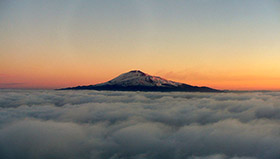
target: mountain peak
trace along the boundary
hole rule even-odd
[[[140,70],[132,70],[127,73],[135,74],[146,75],[149,75],[145,73]]]
[[[140,70],[132,70],[128,72],[133,73],[139,73],[137,72],[141,73],[145,73]]]

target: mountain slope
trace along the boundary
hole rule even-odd
[[[107,82],[99,84],[86,86],[79,86],[75,87],[65,88],[63,89],[81,89],[98,90],[102,90],[123,91],[168,91],[166,92],[173,91],[197,92],[219,92],[219,90],[214,89],[207,87],[203,87],[193,86],[186,84],[172,81],[156,76],[152,76],[145,73],[139,70],[135,70],[122,74],[115,78]]]

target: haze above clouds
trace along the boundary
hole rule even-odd
[[[69,91],[1,90],[0,95],[0,158],[12,159],[17,158],[25,159],[32,158],[43,158],[104,159],[137,159],[148,158],[173,159],[277,159],[280,155],[280,92],[221,93],[155,93],[133,92],[79,91]]]

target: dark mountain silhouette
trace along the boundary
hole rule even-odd
[[[192,92],[220,92],[222,91],[211,88],[207,87],[202,87],[194,86],[182,83],[167,80],[157,76],[152,76],[145,73],[139,70],[134,70],[129,72],[122,74],[115,78],[107,82],[99,84],[93,85],[64,88],[61,90],[100,90],[121,91],[156,91],[169,92],[173,91]]]

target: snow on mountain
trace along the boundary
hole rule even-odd
[[[127,73],[122,74],[115,78],[107,82],[100,84],[95,85],[98,86],[109,85],[128,86],[156,86],[161,87],[172,86],[176,87],[180,85],[182,85],[182,83],[180,83],[164,79],[160,77],[154,76],[149,75],[139,70],[134,70]]]

